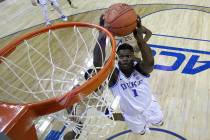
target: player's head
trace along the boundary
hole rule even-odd
[[[126,43],[122,43],[124,44],[120,44],[117,49],[117,53],[121,50],[129,50],[134,53],[134,49],[133,48],[130,44]]]
[[[117,54],[119,59],[118,62],[120,69],[125,70],[127,70],[132,69],[134,60],[134,50],[132,46],[126,43],[122,43],[124,44],[119,45],[117,50]]]

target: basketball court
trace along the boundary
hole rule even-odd
[[[115,0],[111,1],[97,0],[75,0],[71,1],[79,8],[74,9],[69,6],[66,0],[60,0],[60,4],[63,11],[69,18],[69,21],[82,22],[88,22],[98,24],[101,13],[112,4],[122,2],[132,5],[136,12],[141,16],[143,25],[152,31],[153,34],[148,43],[152,49],[155,57],[155,69],[151,75],[150,81],[152,89],[160,104],[164,115],[164,125],[160,127],[152,127],[149,133],[143,136],[131,134],[127,126],[124,122],[114,122],[106,118],[101,118],[92,122],[102,127],[105,124],[109,124],[106,128],[106,133],[104,137],[100,135],[97,128],[86,128],[86,132],[95,131],[93,135],[82,134],[80,138],[81,140],[85,139],[96,140],[100,139],[127,140],[183,140],[187,139],[192,140],[208,140],[210,137],[210,127],[209,123],[210,117],[210,102],[209,98],[210,94],[210,33],[210,1],[204,1],[190,0],[186,1],[176,0],[169,1],[161,0],[143,0],[139,1],[135,0]],[[0,29],[0,48],[3,48],[7,43],[23,34],[45,26],[44,20],[40,9],[31,5],[30,0],[5,0],[0,3],[1,14]],[[51,134],[60,133],[64,134],[69,131],[63,124],[48,116],[37,118],[35,122],[39,139],[44,139]],[[63,30],[59,33],[64,44],[72,43],[76,46],[76,40],[70,35],[74,31]],[[0,91],[0,100],[14,102],[17,100],[6,96],[4,88],[8,85],[4,85],[1,78]],[[47,38],[45,35],[34,38],[32,42],[39,45],[39,51],[43,51],[42,46],[47,45],[42,41]],[[39,55],[34,55],[32,61],[40,59],[40,65],[35,66],[45,72],[50,66],[43,63]],[[90,61],[88,53],[81,51],[80,59],[78,60],[81,65]],[[55,64],[59,64],[68,56],[63,56],[56,49],[51,51],[57,56]],[[48,10],[50,18],[55,23],[61,22],[56,12]],[[20,52],[12,56],[18,61],[22,60],[23,56],[21,50],[16,50]],[[17,99],[33,101],[34,99],[21,94]],[[1,68],[1,77],[6,76],[12,82],[9,75],[4,75],[5,69]],[[31,86],[32,80],[23,79]],[[85,35],[86,40],[91,40],[91,36]],[[15,89],[8,89],[13,93],[15,92]],[[70,48],[75,51],[78,48]],[[91,46],[91,42],[86,46]],[[18,95],[20,91],[14,93]],[[63,65],[67,65],[65,61]]]

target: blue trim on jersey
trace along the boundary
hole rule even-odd
[[[150,76],[150,74],[147,75],[147,76],[143,74],[135,69],[134,70],[129,77],[126,77],[123,72],[120,71],[118,65],[115,67],[119,72],[119,73],[116,81],[114,85],[109,86],[109,88],[113,88],[117,85],[119,80],[120,80],[119,75],[121,72],[122,74],[125,78],[125,79],[130,80],[131,76],[135,74],[135,72],[136,72],[142,76],[144,78],[149,78]]]
[[[117,80],[114,85],[110,86],[110,88],[114,88],[117,84],[118,80]]]
[[[121,72],[122,74],[125,78],[129,80],[133,74],[134,73],[133,71],[129,77],[126,77],[124,73],[120,71],[119,70],[120,74]]]

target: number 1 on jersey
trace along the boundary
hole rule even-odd
[[[136,90],[137,89],[132,89],[134,96],[134,97],[138,96],[138,94]]]

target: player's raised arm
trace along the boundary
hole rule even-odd
[[[142,59],[144,59],[140,62],[138,64],[136,67],[137,68],[144,72],[144,73],[148,74],[152,72],[153,71],[154,63],[154,57],[153,57],[151,48],[148,46],[144,38],[143,37],[143,32],[141,28],[141,23],[140,19],[137,19],[137,23],[138,22],[136,30],[134,32],[134,36],[137,42],[137,43],[142,55]]]
[[[93,63],[96,68],[99,67],[101,67],[103,63],[103,62],[105,59],[105,54],[106,56],[105,51],[106,41],[106,37],[105,33],[104,33],[100,31],[99,34],[97,42],[93,51]],[[100,20],[100,26],[104,27],[104,22],[103,15],[101,15]]]

